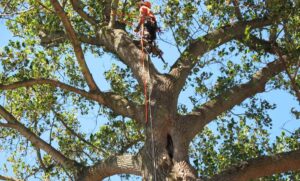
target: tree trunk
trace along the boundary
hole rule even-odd
[[[176,180],[182,180],[186,181],[193,180],[197,180],[197,175],[193,167],[189,164],[188,157],[188,153],[189,143],[182,136],[179,130],[175,129],[174,120],[169,117],[162,117],[162,115],[169,115],[167,114],[163,114],[163,109],[161,109],[156,112],[157,114],[152,121],[152,130],[151,127],[151,120],[148,122],[146,130],[146,139],[144,147],[141,152],[143,165],[142,167],[143,173],[143,180],[148,181],[157,180],[155,181]]]

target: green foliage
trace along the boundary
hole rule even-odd
[[[142,90],[140,86],[138,85],[136,80],[132,78],[133,76],[128,67],[124,68],[121,67],[115,64],[113,64],[110,70],[106,71],[105,73],[106,81],[107,79],[110,83],[112,91],[118,94],[119,95],[126,97],[130,100],[134,101],[132,102],[142,103],[143,99],[142,98]]]
[[[90,141],[95,143],[96,147],[103,148],[107,152],[104,156],[108,156],[115,153],[137,152],[142,145],[142,141],[144,140],[144,136],[142,131],[137,126],[134,122],[133,120],[127,120],[123,119],[121,120],[115,119],[106,124],[100,128],[100,129],[97,133],[93,134],[90,135]]]
[[[272,107],[264,106],[256,109],[249,107],[245,114],[241,114],[237,115],[229,113],[227,116],[219,118],[210,128],[206,127],[200,135],[196,138],[191,146],[191,157],[195,166],[197,167],[199,174],[205,177],[210,177],[233,165],[239,164],[245,162],[249,159],[264,155],[272,155],[278,153],[299,149],[300,146],[299,141],[299,134],[297,133],[287,136],[283,131],[273,142],[270,138],[269,130],[271,125],[265,123],[265,116],[269,116],[267,112],[259,112],[259,110],[275,109]],[[300,174],[297,172],[286,172],[288,173],[278,174],[260,179],[258,180],[282,180],[299,178]],[[255,122],[250,120],[248,111],[254,111],[259,118],[255,118]],[[266,104],[264,100],[262,105]]]

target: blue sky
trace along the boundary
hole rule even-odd
[[[271,139],[274,139],[277,134],[278,136],[282,130],[283,132],[282,126],[285,129],[292,131],[300,126],[300,121],[295,119],[290,112],[291,107],[295,107],[300,108],[295,99],[295,98],[286,92],[278,90],[263,93],[258,95],[258,96],[268,100],[272,103],[277,104],[277,108],[269,112],[273,120],[273,129],[271,133]],[[117,63],[114,58],[108,55],[97,59],[92,55],[87,55],[86,60],[91,72],[97,83],[101,88],[103,90],[109,90],[109,84],[105,81],[103,72],[110,69],[112,63]],[[164,57],[170,65],[175,61],[178,55],[172,46],[162,42],[163,41],[158,41],[161,48],[164,52]],[[4,21],[0,21],[0,48],[7,44],[8,40],[13,38],[11,33],[6,29],[4,25]],[[189,102],[188,98],[191,94],[193,88],[188,88],[185,92],[181,93],[179,101],[184,103]],[[97,125],[95,121],[90,124],[83,124],[82,129],[86,132],[93,132],[96,126],[104,123],[103,119],[102,122]],[[163,65],[159,59],[155,59],[154,62],[160,71],[164,72],[168,71],[163,69]],[[5,161],[6,153],[0,150],[0,165]],[[12,172],[4,173],[0,170],[0,174],[8,175],[13,176]],[[115,181],[119,181],[118,177],[113,177],[109,180]]]

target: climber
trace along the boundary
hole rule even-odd
[[[160,50],[155,42],[156,38],[156,32],[160,32],[160,29],[158,28],[156,19],[152,11],[151,10],[151,3],[147,1],[143,2],[138,3],[140,15],[138,26],[136,27],[134,31],[137,32],[141,31],[142,24],[144,27],[143,32],[141,32],[142,36],[142,40],[146,43],[145,48],[148,53],[152,53],[153,56],[158,56],[163,62],[166,66],[166,63],[164,59],[163,58],[163,52]]]
[[[144,27],[143,38],[149,42],[150,44],[154,42],[156,38],[156,32],[159,31],[159,28],[158,28],[156,19],[154,15],[151,10],[151,3],[147,1],[146,2],[142,2],[138,3],[140,15],[140,17],[138,25],[135,29],[134,31],[137,32],[139,32],[142,24]]]

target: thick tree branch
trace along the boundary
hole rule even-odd
[[[66,30],[68,38],[69,38],[73,46],[75,54],[80,66],[82,72],[84,76],[91,91],[99,91],[99,90],[87,66],[82,48],[81,49],[81,44],[71,23],[63,9],[57,0],[51,0],[51,2],[57,14],[60,18]]]
[[[107,177],[117,174],[128,174],[141,175],[141,162],[138,156],[128,155],[130,154],[123,154],[125,155],[116,156],[112,156],[108,158],[104,161],[97,164],[87,169],[80,179],[80,180],[85,181],[95,181],[102,180]]]
[[[13,83],[6,85],[1,85],[0,83],[0,90],[13,90],[22,87],[31,87],[35,85],[47,85],[51,86],[55,88],[60,88],[66,91],[69,91],[77,94],[82,96],[86,98],[97,102],[111,109],[115,112],[126,117],[128,117],[132,118],[136,120],[140,120],[140,118],[144,115],[136,114],[136,112],[144,112],[141,110],[143,110],[142,106],[139,106],[123,97],[113,93],[109,92],[104,92],[106,93],[100,92],[96,93],[92,92],[87,92],[83,90],[79,89],[58,81],[57,80],[45,79],[41,78],[39,79],[32,79]]]
[[[142,53],[141,49],[136,46],[132,40],[125,31],[120,29],[102,28],[98,33],[98,39],[101,44],[109,51],[117,55],[120,60],[125,64],[130,67],[134,75],[137,79],[140,85],[143,85],[145,79],[149,83],[153,83],[154,81],[158,81],[162,79],[163,75],[159,74],[155,67],[152,63],[148,54]],[[151,76],[151,80],[149,80],[149,72]]]
[[[60,152],[54,148],[35,134],[29,129],[27,128],[22,124],[12,115],[7,111],[4,107],[0,106],[0,114],[8,123],[12,124],[11,128],[16,130],[23,136],[32,143],[33,146],[39,149],[41,149],[48,153],[48,154],[52,156],[53,159],[64,167],[70,169],[77,169],[80,167],[78,163],[66,157]]]
[[[243,180],[244,181],[262,177],[265,176],[269,176],[273,174],[286,172],[289,171],[295,171],[300,170],[300,150],[295,150],[297,151],[292,151],[278,154],[273,156],[264,156],[252,159],[245,162],[237,166],[231,168],[222,172],[208,181],[239,181]]]
[[[95,20],[96,19],[92,17],[85,12],[83,11],[83,7],[82,7],[83,5],[81,1],[79,0],[70,0],[71,4],[73,8],[81,17],[92,25],[97,25],[98,22]]]
[[[178,93],[184,85],[186,79],[190,73],[192,69],[197,63],[198,58],[208,52],[223,44],[228,42],[239,37],[244,36],[246,28],[254,29],[263,27],[271,24],[278,19],[275,17],[272,18],[266,17],[264,18],[256,19],[248,21],[243,21],[235,23],[229,26],[225,26],[197,39],[188,46],[181,56],[172,67],[170,71],[170,75],[176,79],[176,83],[175,88]]]
[[[226,91],[222,94],[204,104],[198,109],[189,115],[181,117],[182,122],[181,122],[183,130],[188,132],[187,134],[189,139],[193,139],[195,135],[201,131],[203,127],[215,119],[219,115],[244,101],[246,99],[258,93],[263,92],[266,84],[270,79],[284,70],[283,63],[279,59],[275,61],[267,64],[267,66],[262,69],[254,74],[251,80],[246,83],[239,85],[235,86],[232,88]],[[282,57],[286,59],[286,57]]]
[[[9,181],[21,181],[21,180],[10,177],[6,176],[0,175],[0,180]]]
[[[40,78],[38,79],[31,79],[23,81],[13,83],[5,85],[1,84],[0,85],[0,90],[12,90],[23,87],[31,87],[35,85],[45,85],[45,84],[55,88],[60,88],[67,91],[73,92],[80,95],[84,97],[92,100],[96,100],[100,103],[102,103],[104,102],[103,97],[101,100],[101,96],[97,96],[98,94],[91,93],[87,92],[84,90],[73,87],[64,83],[60,82],[56,80]]]

